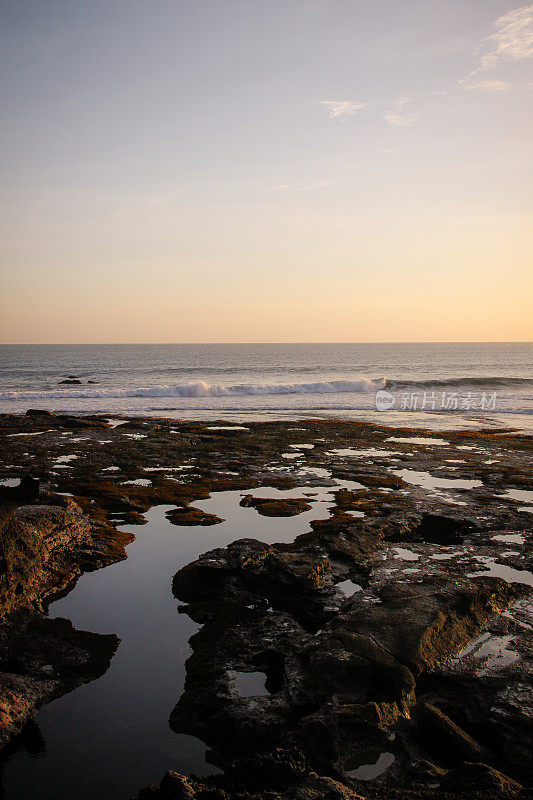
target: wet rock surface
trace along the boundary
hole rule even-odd
[[[524,797],[529,796],[533,713],[531,697],[531,583],[532,439],[510,431],[447,432],[438,448],[423,440],[434,433],[328,420],[252,423],[236,431],[222,425],[146,418],[105,421],[33,413],[22,418],[1,417],[0,478],[11,479],[29,472],[51,493],[68,492],[84,520],[104,526],[137,518],[155,503],[175,506],[167,515],[178,524],[217,524],[223,520],[194,506],[217,492],[241,491],[241,505],[272,517],[302,513],[312,506],[308,496],[318,486],[329,512],[304,526],[294,542],[271,544],[237,535],[230,546],[209,551],[177,573],[172,586],[181,610],[203,626],[192,639],[185,688],[169,718],[174,730],[201,738],[210,748],[209,759],[225,774],[201,780],[169,772],[159,787],[145,788],[138,797],[189,798]],[[236,674],[263,675],[259,694],[240,693]],[[26,579],[27,597],[40,596],[34,580]],[[16,593],[4,590],[9,609],[17,609]],[[92,555],[85,558],[83,569],[103,563]],[[13,565],[22,556],[10,550]]]

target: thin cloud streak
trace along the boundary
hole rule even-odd
[[[329,115],[331,118],[343,120],[368,107],[370,103],[355,103],[352,101],[344,100],[346,101],[319,101],[319,105],[324,105],[329,111]]]
[[[289,192],[298,194],[329,187],[340,181],[324,180],[326,181],[319,181],[306,185],[279,184],[272,187],[265,198],[270,199],[276,194],[285,192]]]
[[[466,84],[464,88],[468,90],[480,90],[485,92],[494,93],[506,92],[513,88],[511,84],[505,81],[495,80],[488,80],[470,84]]]

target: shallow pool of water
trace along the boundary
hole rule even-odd
[[[389,441],[394,442],[410,444],[433,445],[449,445],[449,442],[441,438],[421,437],[389,437],[384,441]]]
[[[398,476],[408,483],[428,489],[469,489],[482,486],[482,481],[475,479],[452,479],[436,477],[427,472],[407,469],[393,470],[393,473]]]
[[[358,780],[367,781],[375,779],[385,772],[395,761],[395,757],[393,753],[389,752],[382,752],[378,757],[375,763],[364,764],[354,769],[347,771],[347,775]]]
[[[354,582],[350,579],[345,580],[340,582],[335,585],[346,597],[352,597],[354,594],[363,590],[363,588],[361,585]]]
[[[479,556],[475,559],[482,564],[484,569],[474,572],[468,573],[468,577],[498,577],[509,583],[521,583],[526,585],[533,586],[533,573],[527,570],[519,570],[497,562],[495,558],[484,556]]]

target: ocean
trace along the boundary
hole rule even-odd
[[[471,343],[377,344],[175,344],[87,345],[4,345],[0,347],[0,412],[23,413],[30,407],[63,412],[167,416],[177,418],[242,420],[311,417],[331,417],[369,420],[388,425],[423,426],[438,429],[474,427],[511,427],[531,432],[533,428],[533,343]],[[81,381],[65,385],[64,380]]]

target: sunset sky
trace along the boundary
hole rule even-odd
[[[392,341],[531,340],[533,284],[531,199],[533,124],[533,7],[500,0],[225,0],[1,0],[2,168],[0,342]]]

